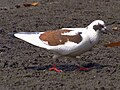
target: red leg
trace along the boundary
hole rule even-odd
[[[87,68],[83,67],[78,69],[81,71],[87,71],[91,70],[91,68]]]
[[[63,71],[58,69],[57,68],[55,64],[53,67],[49,68],[50,71],[61,72]]]

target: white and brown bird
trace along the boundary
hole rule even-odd
[[[51,30],[44,32],[23,32],[15,33],[14,36],[27,42],[36,46],[47,49],[48,50],[50,50],[56,53],[55,54],[53,57],[55,59],[65,56],[73,57],[78,56],[87,51],[91,49],[94,45],[98,43],[100,35],[100,32],[104,32],[106,31],[106,27],[104,21],[100,20],[96,20],[91,23],[91,24],[84,28],[64,28],[55,30]],[[55,66],[52,68],[50,68],[50,70],[54,70],[60,72],[60,70],[58,70]]]

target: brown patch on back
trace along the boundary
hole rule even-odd
[[[69,30],[65,29],[63,30],[58,30],[52,31],[48,31],[42,34],[41,34],[39,38],[43,41],[49,42],[48,43],[49,45],[54,46],[58,45],[65,44],[65,42],[69,41],[77,43],[77,44],[82,41],[82,38],[80,34],[82,33],[77,33],[79,34],[72,36],[66,35],[62,35],[60,34],[66,33],[71,31],[73,30]]]

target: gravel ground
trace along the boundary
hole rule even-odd
[[[103,46],[107,43],[120,41],[120,0],[1,0],[0,5],[0,90],[120,90],[120,47],[114,47],[110,48]],[[18,32],[23,31],[27,32],[32,31],[45,31],[53,29],[56,29],[64,27],[85,27],[89,24],[96,19],[100,19],[105,21],[107,25],[109,32],[108,34],[102,34],[99,44],[95,46],[92,50],[87,52],[80,56],[79,60],[71,58],[62,58],[55,62],[57,66],[58,64],[58,68],[62,68],[64,72],[58,73],[52,71],[48,71],[48,69],[55,61],[51,58],[54,53],[50,52],[38,47],[34,46],[16,38],[11,37],[8,33]],[[80,71],[76,69],[76,65],[84,66],[93,68],[89,71]],[[24,5],[33,2],[39,2],[38,6],[26,6]],[[117,31],[112,29],[117,27]]]

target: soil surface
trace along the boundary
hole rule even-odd
[[[110,42],[115,42],[120,41],[120,0],[1,0],[0,5],[0,90],[120,90],[120,47],[114,47],[110,48],[103,46]],[[54,61],[52,57],[54,53],[38,47],[36,47],[23,41],[13,37],[11,37],[10,33],[18,32],[47,31],[53,29],[58,29],[64,27],[85,27],[89,24],[96,19],[104,20],[107,26],[109,33],[101,35],[100,43],[91,50],[81,55],[79,59],[73,58],[62,58],[58,60]],[[63,72],[59,73],[52,71],[48,71],[48,69],[54,62],[58,68],[62,68]],[[89,67],[92,69],[88,71],[78,71],[77,64],[81,67]],[[25,5],[34,2],[38,2],[40,3],[36,6]]]

